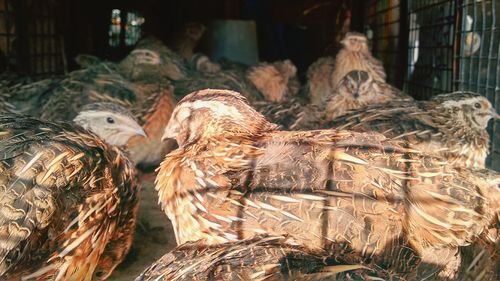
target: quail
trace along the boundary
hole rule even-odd
[[[16,107],[21,113],[39,117],[44,120],[55,121],[70,121],[76,116],[83,106],[97,102],[112,102],[125,107],[134,112],[140,123],[145,128],[148,138],[139,136],[133,137],[127,147],[132,162],[145,166],[157,166],[160,162],[163,154],[171,150],[174,143],[161,143],[160,139],[166,124],[176,102],[170,80],[159,73],[152,73],[147,76],[138,76],[133,80],[126,79],[120,73],[118,68],[115,64],[107,62],[101,62],[93,64],[89,64],[86,68],[72,72],[66,77],[42,80],[31,84],[13,89],[8,94],[9,101],[13,99]],[[136,70],[140,72],[145,65],[136,65]]]
[[[486,128],[490,119],[499,117],[489,100],[477,93],[469,92],[452,92],[438,95],[427,101],[395,101],[386,104],[369,106],[352,111],[343,116],[337,118],[328,125],[334,128],[351,130],[361,132],[374,131],[379,132],[388,137],[402,140],[410,144],[414,147],[429,154],[440,154],[452,164],[472,168],[484,168],[486,158],[489,152],[489,135]]]
[[[367,72],[371,76],[373,80],[381,82],[386,82],[386,75],[383,65],[380,61],[373,57],[369,49],[366,36],[360,33],[354,32],[348,32],[341,42],[342,48],[336,56],[334,60],[328,57],[320,59],[312,65],[308,71],[308,77],[309,93],[312,103],[318,104],[322,101],[324,96],[331,90],[336,88],[341,79],[352,70],[362,70]]]
[[[351,110],[361,108],[368,105],[375,104],[382,104],[399,100],[412,100],[412,97],[406,95],[399,90],[386,83],[375,81],[371,77],[367,72],[355,70],[350,72],[340,81],[335,90],[328,94],[320,105],[310,104],[298,98],[294,99],[286,100],[280,103],[259,102],[253,103],[257,110],[263,114],[273,122],[283,126],[286,129],[298,130],[317,129],[327,128],[329,122]]]
[[[292,245],[288,244],[285,237],[260,235],[255,237],[239,241],[210,246],[205,245],[203,241],[189,242],[181,245],[162,257],[137,277],[135,281],[160,280],[366,280],[370,278],[396,278],[382,271],[356,264],[342,263],[342,258],[329,255],[326,251],[310,249],[304,246]]]
[[[0,277],[6,280],[104,280],[123,259],[130,248],[137,213],[139,188],[136,182],[134,168],[120,147],[124,145],[131,136],[145,133],[125,108],[109,103],[98,103],[86,105],[74,119],[75,124],[50,122],[19,115],[0,115],[0,167],[1,171],[0,228]],[[114,260],[105,266],[101,265],[102,260]],[[94,275],[97,267],[101,270],[98,276]]]
[[[131,52],[131,53],[118,63],[118,72],[124,77],[132,81],[151,75],[156,76],[166,77],[171,80],[178,80],[186,78],[188,74],[188,68],[187,64],[183,58],[163,44],[163,42],[156,38],[152,37],[147,37],[149,38],[142,39]]]
[[[498,210],[500,177],[496,172],[452,167],[443,159],[422,153],[396,140],[390,140],[377,133],[361,133],[337,130],[293,131],[280,131],[247,103],[244,97],[232,91],[210,89],[192,93],[178,103],[165,130],[164,138],[175,138],[180,147],[167,155],[158,170],[156,185],[163,210],[172,222],[177,244],[203,239],[209,245],[245,239],[258,234],[289,235],[296,244],[328,250],[399,274],[403,273],[412,278],[420,278],[437,273],[451,275],[457,271],[458,247],[468,245],[489,228]]]
[[[192,73],[186,79],[173,82],[174,89],[176,97],[180,98],[194,91],[210,88],[220,88],[237,91],[246,97],[252,102],[265,100],[270,101],[282,101],[293,97],[299,92],[300,84],[296,76],[296,68],[291,61],[286,60],[269,63],[260,63],[247,68],[228,69],[217,72],[198,72]]]

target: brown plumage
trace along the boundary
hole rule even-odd
[[[246,76],[261,93],[267,101],[275,102],[279,102],[295,97],[298,93],[300,88],[300,84],[296,75],[297,69],[289,59],[284,61],[277,61],[273,63],[260,63],[251,67],[247,71]]]
[[[282,101],[294,97],[298,93],[300,86],[296,73],[296,68],[290,60],[278,61],[271,63],[260,63],[246,69],[244,68],[229,69],[216,72],[199,72],[191,73],[187,79],[173,82],[175,93],[177,97],[182,97],[194,91],[210,88],[221,88],[240,92],[243,95],[251,102],[262,100],[275,101]]]
[[[392,102],[396,100],[412,100],[411,97],[403,93],[398,89],[384,82],[377,81],[369,72],[356,70],[347,73],[339,82],[332,93],[325,98],[325,104],[326,118],[329,120],[333,120],[337,117],[343,114],[349,110],[356,109],[373,104],[379,104]]]
[[[396,278],[382,271],[360,265],[342,264],[342,257],[335,257],[322,250],[308,248],[304,246],[290,245],[284,237],[260,236],[240,241],[210,246],[205,245],[202,241],[188,242],[178,247],[158,260],[138,277],[135,281],[160,280],[366,280],[370,278]]]
[[[365,35],[357,32],[348,32],[342,40],[341,43],[343,47],[336,56],[335,61],[335,67],[332,75],[331,82],[333,86],[336,86],[340,80],[348,73],[353,70],[363,70],[367,72],[372,76],[374,80],[381,82],[386,82],[386,74],[382,62],[373,57],[368,47],[368,41]]]
[[[190,58],[189,63],[190,68],[195,71],[205,72],[212,73],[216,73],[221,71],[221,67],[219,64],[212,61],[210,59],[207,55],[200,53],[196,53]]]
[[[7,280],[104,280],[123,259],[130,248],[137,213],[139,189],[135,179],[135,171],[131,163],[120,149],[114,145],[123,145],[130,136],[144,132],[127,111],[115,105],[104,103],[86,106],[74,121],[81,126],[73,126],[69,124],[45,122],[23,116],[0,116],[0,167],[1,173],[0,182],[0,277]],[[102,273],[95,277],[96,267]]]
[[[368,44],[366,36],[360,33],[354,32],[348,32],[345,36],[341,43],[343,47],[336,56],[334,62],[332,58],[321,58],[310,67],[308,71],[308,90],[312,103],[317,104],[321,103],[323,99],[331,90],[336,88],[341,79],[347,75],[351,70],[359,70],[366,71],[375,81],[386,82],[386,74],[382,63],[373,56],[368,48]]]
[[[146,76],[136,76],[132,82],[122,76],[117,65],[107,62],[103,62],[89,65],[84,69],[72,72],[64,78],[44,80],[12,90],[11,96],[15,96],[16,105],[20,106],[22,113],[27,114],[51,121],[70,121],[76,116],[83,106],[97,102],[112,102],[131,109],[144,127],[148,138],[138,136],[133,138],[128,145],[130,156],[134,163],[146,165],[158,165],[163,155],[171,150],[173,143],[160,143],[161,136],[176,102],[170,81],[159,73],[151,73]],[[135,69],[141,73],[143,65],[137,65]]]
[[[335,85],[332,85],[331,80],[331,76],[333,72],[335,65],[335,59],[332,57],[321,57],[312,64],[309,67],[307,71],[307,81],[306,90],[312,104],[319,104],[323,101],[324,97],[329,95],[335,88]]]
[[[419,278],[437,273],[452,275],[455,271],[458,247],[467,245],[487,229],[498,211],[500,195],[498,186],[500,179],[496,172],[450,168],[445,161],[402,146],[400,142],[388,140],[381,134],[331,130],[296,132],[281,132],[247,104],[243,97],[232,91],[206,90],[193,93],[179,102],[165,131],[164,138],[175,137],[180,148],[167,155],[159,169],[156,185],[162,207],[172,222],[178,244],[203,238],[208,245],[247,238],[263,233],[274,235],[286,234],[297,243],[323,249],[414,278]]]
[[[328,128],[328,122],[333,120],[351,110],[361,108],[368,105],[389,103],[398,100],[412,100],[412,98],[404,94],[399,90],[386,83],[384,83],[373,80],[367,72],[355,70],[348,73],[339,83],[335,89],[328,94],[320,105],[308,104],[298,99],[286,100],[279,103],[267,103],[265,102],[253,103],[257,110],[266,116],[269,120],[282,126],[287,129],[300,130]]]
[[[172,80],[177,80],[185,78],[188,75],[187,70],[187,65],[183,58],[178,54],[171,50],[158,39],[149,37],[151,38],[142,39],[131,52],[128,56],[123,59],[118,65],[118,69],[121,75],[127,79],[134,81],[151,75],[156,76],[165,77]]]
[[[173,93],[173,88],[167,79],[156,76],[153,76],[149,79],[133,83],[134,92],[137,93],[138,100],[132,107],[139,122],[143,127],[147,136],[146,138],[138,136],[131,139],[127,144],[127,150],[130,154],[130,157],[134,162],[143,166],[158,166],[165,154],[173,149],[175,145],[175,141],[162,142],[163,129],[168,122],[176,103]]]
[[[438,95],[427,101],[395,101],[386,104],[370,106],[356,110],[335,119],[330,125],[334,128],[351,130],[361,132],[375,131],[382,133],[387,137],[400,139],[427,153],[433,154],[437,153],[443,156],[452,164],[472,168],[484,168],[486,158],[489,152],[489,135],[486,128],[490,119],[499,117],[488,99],[478,94],[469,92],[455,92]]]

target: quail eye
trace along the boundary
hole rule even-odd
[[[95,277],[99,278],[104,276],[106,272],[104,271],[98,271],[95,273]]]
[[[115,123],[114,119],[111,117],[107,117],[107,123],[108,123],[112,124]]]
[[[475,102],[474,107],[478,109],[481,108],[481,104],[480,103],[476,103]]]

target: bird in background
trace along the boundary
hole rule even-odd
[[[174,89],[176,97],[181,98],[194,91],[210,88],[219,88],[237,91],[241,93],[252,102],[265,101],[284,101],[292,98],[297,95],[300,89],[300,85],[296,73],[296,68],[290,60],[272,62],[270,63],[264,62],[248,67],[242,67],[223,69],[217,72],[207,71],[203,72],[197,71],[191,74],[185,79],[173,82]]]
[[[135,169],[121,148],[131,136],[145,133],[128,110],[115,104],[107,103],[97,103],[84,106],[74,120],[74,124],[49,122],[18,115],[0,115],[0,168],[1,172],[0,181],[0,278],[7,280],[104,280],[124,258],[131,246],[137,213],[139,188],[136,182]],[[96,268],[100,272],[96,277]]]
[[[400,141],[388,139],[380,134],[334,130],[296,131],[278,131],[278,126],[269,122],[249,105],[244,97],[232,91],[209,89],[191,93],[179,102],[165,130],[164,138],[175,138],[180,147],[167,155],[159,168],[156,183],[160,205],[172,222],[177,244],[200,240],[209,245],[236,241],[252,237],[258,234],[286,235],[296,244],[325,250],[362,263],[378,267],[412,280],[437,274],[442,277],[455,276],[460,258],[459,248],[479,239],[482,234],[490,228],[499,210],[500,178],[496,172],[453,167],[441,158],[422,153]]]
[[[321,129],[329,127],[329,122],[344,114],[350,110],[358,109],[368,105],[383,104],[400,100],[413,100],[410,96],[406,95],[396,88],[386,83],[373,80],[371,76],[365,71],[354,70],[350,72],[341,80],[336,88],[326,96],[320,105],[310,104],[298,98],[286,100],[280,103],[256,102],[252,104],[256,109],[273,122],[281,125],[284,129],[299,130]]]
[[[307,91],[312,104],[318,104],[322,102],[325,96],[328,96],[331,91],[337,87],[341,79],[354,70],[366,71],[371,76],[373,80],[386,83],[386,74],[382,62],[373,57],[368,47],[368,41],[365,35],[355,32],[348,32],[341,41],[342,47],[334,59],[331,57],[324,57],[319,59],[309,67],[307,75],[308,79]]]
[[[351,111],[344,115],[333,120],[329,125],[333,128],[364,132],[374,131],[384,134],[387,138],[400,139],[413,147],[429,154],[438,154],[445,158],[450,164],[470,168],[485,168],[485,162],[490,150],[490,137],[487,131],[487,126],[489,121],[500,117],[496,112],[494,108],[487,98],[476,93],[470,92],[454,92],[437,95],[426,101],[416,101],[408,100],[368,106]]]

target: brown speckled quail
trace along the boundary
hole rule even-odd
[[[324,57],[319,59],[311,65],[308,71],[308,85],[307,89],[312,103],[317,104],[321,103],[324,97],[328,95],[331,91],[335,89],[342,78],[353,70],[359,70],[366,71],[375,81],[386,82],[386,74],[382,62],[373,57],[369,49],[366,36],[360,33],[354,32],[348,32],[341,42],[343,47],[339,52],[334,59],[331,57]]]
[[[499,117],[488,99],[476,93],[468,92],[454,92],[438,95],[427,101],[395,101],[386,104],[364,107],[337,118],[329,125],[334,128],[351,130],[360,132],[377,131],[391,138],[401,139],[416,148],[427,153],[433,153],[442,155],[452,164],[472,168],[484,168],[486,158],[489,152],[489,136],[486,128],[490,119]]]
[[[374,104],[382,104],[399,100],[412,100],[412,97],[406,95],[399,90],[386,83],[376,81],[365,71],[354,70],[350,72],[342,79],[334,90],[324,97],[324,101],[320,105],[308,104],[298,99],[288,99],[279,103],[259,102],[252,103],[255,108],[270,120],[275,123],[282,125],[285,129],[300,130],[328,128],[328,122],[333,120],[351,110]]]
[[[47,122],[19,115],[0,116],[0,256],[0,275],[2,280],[104,280],[123,259],[130,248],[137,213],[139,189],[136,182],[134,167],[119,147],[125,144],[131,136],[145,133],[127,110],[114,104],[98,103],[85,106],[75,119],[76,125]],[[102,264],[104,260],[114,262]]]
[[[156,185],[162,207],[172,223],[178,244],[203,239],[209,245],[248,238],[257,234],[288,235],[296,243],[323,249],[373,265],[414,279],[437,273],[451,277],[456,271],[459,246],[465,246],[474,241],[490,226],[499,209],[500,189],[500,176],[493,171],[473,170],[451,167],[446,161],[403,146],[402,142],[386,139],[382,134],[331,130],[292,132],[276,131],[277,127],[248,105],[244,98],[237,93],[225,90],[205,90],[190,94],[178,103],[165,130],[165,138],[176,138],[179,148],[168,154],[159,169]]]
[[[43,80],[11,90],[10,96],[15,96],[16,105],[21,108],[22,113],[38,117],[44,120],[55,121],[70,121],[76,116],[83,106],[97,102],[112,102],[125,107],[134,112],[140,123],[145,129],[148,138],[137,136],[131,139],[127,147],[130,153],[130,158],[135,163],[147,166],[153,165],[157,166],[160,162],[163,154],[171,150],[173,143],[160,143],[161,136],[176,102],[173,93],[173,89],[169,80],[158,73],[152,73],[147,76],[138,76],[131,80],[126,79],[121,75],[116,65],[108,62],[102,62],[89,65],[84,69],[75,71],[62,78]],[[136,70],[140,72],[145,65],[136,65]]]
[[[221,88],[240,92],[243,95],[251,102],[266,100],[279,102],[296,96],[300,88],[300,84],[296,75],[296,68],[290,60],[267,63],[263,62],[247,68],[228,69],[216,72],[198,72],[190,73],[189,78],[173,82],[175,93],[176,96],[181,98],[194,91],[211,88]]]
[[[134,80],[151,75],[156,76],[165,77],[171,80],[178,80],[186,78],[188,74],[187,65],[184,59],[178,54],[168,48],[161,40],[151,37],[141,40],[126,58],[124,58],[118,65],[118,70],[121,75],[127,79]]]
[[[317,249],[313,250],[304,246],[290,245],[285,237],[260,235],[253,238],[211,246],[205,245],[203,241],[189,242],[181,245],[158,260],[141,274],[135,281],[162,280],[298,280],[371,280],[397,278],[382,271],[360,265],[342,263],[342,257],[331,256],[326,251]]]

